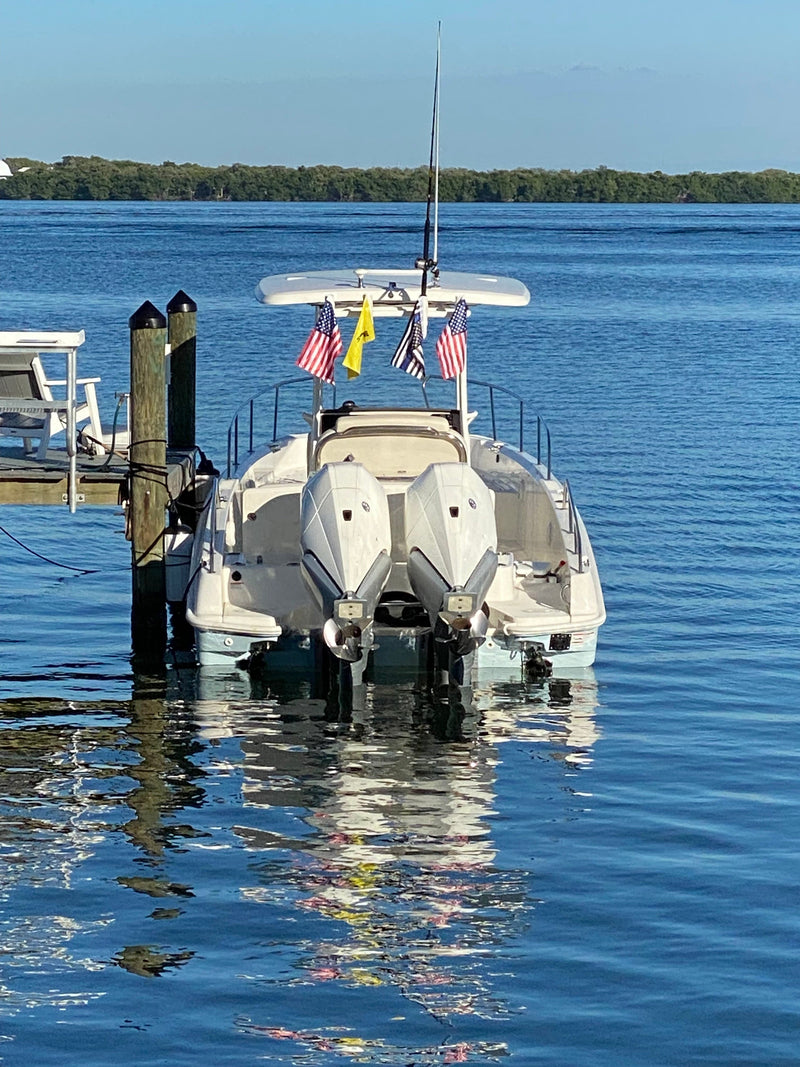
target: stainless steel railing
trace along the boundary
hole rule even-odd
[[[573,498],[571,488],[566,478],[563,483],[563,500],[564,506],[568,508],[568,532],[574,536],[574,550],[578,558],[578,573],[583,573],[584,569],[582,539],[579,517],[577,511]]]
[[[236,411],[229,426],[227,437],[227,477],[231,477],[234,469],[238,466],[240,455],[252,452],[255,445],[266,438],[266,432],[259,433],[259,428],[272,434],[268,442],[273,443],[278,439],[281,409],[281,398],[287,389],[309,384],[309,376],[303,375],[281,380],[249,398]],[[525,441],[525,401],[519,394],[504,386],[476,379],[468,379],[468,387],[479,387],[488,391],[488,416],[490,421],[492,438],[496,440],[513,424],[514,429],[508,440],[523,452]],[[552,477],[552,447],[550,430],[542,417],[536,416],[536,459],[538,464],[545,469],[547,478]],[[432,380],[428,379],[421,384],[426,406],[430,406],[426,385]],[[336,407],[336,387],[332,386],[329,405]]]
[[[230,477],[238,464],[240,456],[240,448],[247,443],[247,453],[252,452],[259,439],[256,437],[258,425],[271,426],[271,436],[268,443],[273,443],[278,439],[281,391],[302,384],[308,387],[310,380],[308,374],[284,379],[268,387],[250,398],[236,410],[228,430],[227,441],[227,468],[226,477]],[[333,403],[335,406],[335,387],[333,387]]]
[[[525,409],[525,401],[519,394],[507,387],[484,381],[470,378],[467,387],[476,386],[487,389],[489,398],[489,412],[493,438],[498,440],[498,423],[496,393],[511,400],[512,405],[516,405],[516,415],[517,445],[520,451],[524,451]],[[537,441],[536,452],[537,463],[541,466],[546,466],[547,478],[552,476],[552,448],[550,431],[542,417],[537,414],[536,421],[536,437]]]

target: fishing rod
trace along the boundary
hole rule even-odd
[[[437,44],[433,104],[426,214],[422,257],[416,261],[415,266],[422,271],[421,296],[425,295],[427,291],[428,272],[433,271],[435,276],[437,267],[438,247],[439,153],[439,117],[438,112],[440,77],[441,29],[440,21],[437,30]],[[431,208],[434,203],[433,250],[433,258],[430,254],[431,224]]]

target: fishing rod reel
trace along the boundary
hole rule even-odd
[[[427,271],[431,271],[436,276],[438,276],[438,262],[431,258],[423,257],[418,258],[415,262],[415,269]]]

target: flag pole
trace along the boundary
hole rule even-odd
[[[437,50],[434,87],[433,108],[427,198],[426,215],[422,257],[416,261],[415,266],[422,271],[421,296],[426,295],[427,289],[428,271],[435,269],[438,246],[438,172],[439,168],[438,151],[438,104],[440,57],[441,22],[439,22],[437,32]],[[430,255],[431,225],[431,208],[435,197],[434,254],[432,259]]]

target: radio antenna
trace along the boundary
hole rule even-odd
[[[425,295],[427,291],[428,272],[436,270],[438,259],[438,205],[439,183],[439,117],[438,113],[440,73],[441,29],[440,21],[437,30],[437,46],[433,104],[426,215],[424,234],[423,255],[416,263],[417,267],[422,270],[421,295]],[[432,203],[434,208],[433,243],[433,255],[431,259],[431,211]]]
[[[438,265],[438,228],[439,206],[439,112],[440,78],[441,66],[440,62],[441,44],[441,22],[439,22],[437,32],[437,51],[435,85],[435,97],[434,120],[433,124],[435,132],[434,193],[434,216],[433,239],[433,251],[432,256],[434,273]]]

